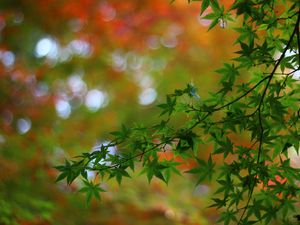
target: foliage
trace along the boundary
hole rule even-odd
[[[291,166],[289,152],[290,148],[299,149],[299,96],[300,90],[296,75],[299,71],[300,59],[299,55],[300,43],[299,25],[300,17],[300,6],[299,1],[274,0],[270,1],[255,0],[249,1],[237,0],[229,7],[224,7],[215,0],[203,0],[201,4],[201,13],[208,12],[203,18],[211,20],[210,29],[219,24],[223,26],[237,20],[241,20],[235,30],[238,34],[235,44],[239,47],[236,57],[215,72],[221,75],[219,91],[210,95],[207,99],[200,98],[193,84],[189,84],[183,89],[177,89],[166,97],[166,102],[159,105],[161,112],[161,122],[151,126],[139,124],[129,127],[123,126],[121,130],[111,133],[114,140],[91,153],[84,153],[78,156],[79,160],[68,161],[63,165],[56,167],[61,173],[58,180],[66,178],[69,184],[81,175],[85,185],[83,190],[92,187],[94,196],[98,196],[94,191],[98,189],[88,180],[87,171],[95,171],[100,180],[115,179],[120,184],[123,177],[129,177],[129,170],[134,171],[138,163],[150,181],[155,177],[168,184],[172,173],[179,173],[177,157],[187,160],[193,159],[196,166],[186,171],[196,176],[198,184],[205,180],[217,180],[218,187],[213,197],[211,206],[221,209],[219,221],[226,225],[231,224],[254,224],[260,222],[267,224],[273,221],[283,221],[284,224],[288,224],[292,214],[296,212],[297,199],[300,193],[299,183],[300,179],[300,170]],[[175,127],[171,123],[183,114],[186,121]],[[246,136],[250,140],[242,145],[237,140]],[[113,154],[107,150],[113,146],[118,148],[117,154]],[[159,157],[163,152],[172,154],[171,158]],[[209,144],[214,148],[203,154],[203,148],[209,149]],[[88,202],[91,194],[87,194]]]
[[[129,185],[130,179],[122,179],[122,192],[118,192],[117,182],[101,182],[101,187],[107,191],[102,197],[102,203],[92,202],[91,207],[86,207],[84,196],[71,194],[82,188],[81,181],[77,181],[68,186],[64,182],[54,183],[58,172],[53,167],[64,162],[64,158],[69,158],[111,139],[107,133],[122,124],[129,124],[135,121],[142,121],[147,126],[155,121],[159,110],[152,102],[145,105],[140,104],[139,97],[145,90],[155,90],[157,95],[153,102],[160,102],[165,94],[192,80],[196,84],[204,84],[199,94],[203,97],[208,90],[214,89],[214,76],[204,76],[211,67],[217,67],[222,59],[228,57],[230,45],[221,45],[215,44],[231,41],[233,32],[219,28],[206,32],[205,23],[198,18],[200,2],[190,6],[184,2],[177,2],[169,5],[169,1],[151,0],[140,1],[98,0],[47,0],[43,1],[27,0],[1,0],[0,5],[0,182],[0,206],[1,224],[56,224],[141,224],[168,224],[172,223],[187,224],[204,223],[207,219],[195,206],[206,200],[207,195],[200,195],[198,190],[206,189],[206,185],[200,185],[191,192],[192,182],[182,182],[183,178],[171,179],[168,188],[154,181],[148,186],[143,176],[134,179],[134,183]],[[105,100],[102,105],[88,107],[87,100],[89,92],[105,93]],[[181,123],[181,118],[170,122],[175,126]],[[176,198],[179,189],[184,198]],[[215,213],[213,208],[208,212]],[[170,210],[172,217],[167,216]],[[135,175],[129,172],[131,178]]]

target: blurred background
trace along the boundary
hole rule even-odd
[[[165,94],[173,92],[177,88],[184,88],[190,81],[197,86],[201,98],[205,98],[208,92],[216,91],[218,76],[213,71],[232,56],[234,35],[222,21],[218,27],[207,33],[209,21],[199,18],[201,1],[189,4],[184,0],[178,0],[171,4],[169,0],[131,0],[127,1],[113,0],[41,0],[1,0],[0,5],[0,224],[43,225],[92,225],[111,224],[128,225],[137,224],[166,225],[170,224],[204,225],[216,220],[216,211],[206,208],[210,204],[209,198],[212,193],[208,184],[204,183],[195,187],[194,177],[182,176],[174,177],[168,186],[154,179],[149,186],[146,177],[132,174],[133,179],[125,180],[121,188],[114,182],[104,183],[107,192],[102,197],[102,202],[93,201],[90,207],[86,206],[84,196],[78,193],[78,186],[76,182],[69,187],[63,182],[55,184],[57,172],[53,167],[74,156],[91,150],[110,140],[109,132],[120,128],[122,124],[131,125],[136,122],[150,125],[158,121],[159,109],[155,106],[165,100]]]

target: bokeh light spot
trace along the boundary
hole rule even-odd
[[[100,5],[99,10],[102,17],[102,20],[106,22],[109,22],[113,20],[116,16],[116,11],[114,7],[106,2],[105,2],[101,4]]]
[[[48,38],[43,38],[39,40],[36,46],[35,51],[35,55],[39,58],[48,56],[46,57],[53,59],[57,57],[58,55],[58,45],[54,39],[46,37]]]
[[[159,48],[160,46],[160,41],[159,37],[155,35],[151,35],[147,40],[147,44],[149,48],[154,50]]]
[[[112,53],[112,66],[115,70],[119,72],[124,71],[126,70],[127,66],[127,62],[126,58],[123,53],[119,50],[117,50]]]
[[[9,67],[10,67],[14,64],[15,60],[15,55],[10,51],[6,51],[2,53],[2,61],[4,65],[4,66]]]
[[[297,71],[293,73],[292,78],[296,80],[300,80],[300,72],[298,69]]]
[[[70,76],[68,80],[68,84],[70,88],[74,95],[80,95],[85,93],[87,89],[86,84],[82,79],[80,75],[74,75]]]
[[[47,84],[48,83],[42,82],[40,82],[37,86],[34,91],[34,96],[37,97],[42,97],[48,94],[49,88]]]
[[[160,38],[162,39],[160,40],[162,45],[168,48],[173,48],[177,46],[178,42],[176,36],[170,35],[166,35]]]
[[[31,128],[31,120],[27,118],[20,118],[22,119],[18,119],[17,123],[17,127],[18,131],[20,134],[24,134],[28,132]]]
[[[100,151],[103,145],[104,146],[110,145],[111,142],[106,140],[104,141],[103,141],[96,143],[94,147],[92,148],[92,152]],[[109,155],[116,155],[117,153],[117,146],[109,146],[108,148],[107,146],[107,151],[108,155],[106,155],[106,158],[109,158]],[[87,170],[88,179],[94,179],[96,175],[96,172],[94,171]],[[103,165],[111,165],[111,163],[110,162],[106,162],[105,159],[101,159],[98,163],[98,164]],[[94,158],[90,163],[91,165],[92,167],[95,161]]]
[[[83,40],[74,40],[70,42],[69,47],[72,53],[77,55],[85,57],[90,55],[92,52],[92,51],[91,47],[89,43]]]
[[[141,94],[139,96],[139,103],[142,105],[148,105],[154,102],[157,96],[157,93],[155,89],[151,88],[146,88],[148,89],[143,90]]]
[[[71,111],[71,106],[69,102],[65,100],[59,100],[57,101],[55,106],[56,110],[58,116],[64,119],[66,119],[70,116],[72,109]]]
[[[97,111],[100,108],[105,106],[105,103],[107,95],[103,92],[99,90],[95,89],[91,89],[87,94],[85,100],[85,104],[88,109],[93,112]]]

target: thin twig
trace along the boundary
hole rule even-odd
[[[224,105],[214,109],[214,111],[218,111],[234,103],[239,101],[241,99],[246,96],[259,86],[259,85],[265,81],[265,80],[270,79],[271,75],[265,77],[261,80],[255,85],[243,94],[238,97],[235,99]]]

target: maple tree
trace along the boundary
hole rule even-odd
[[[292,196],[298,194],[296,161],[291,155],[293,147],[297,148],[298,105],[297,98],[298,92],[296,79],[299,63],[297,59],[299,34],[297,16],[300,4],[296,1],[187,1],[175,1],[172,5],[167,1],[140,1],[46,0],[42,1],[24,0],[2,0],[0,4],[0,112],[1,118],[0,145],[0,223],[9,224],[136,224],[149,221],[159,224],[177,223],[184,224],[201,224],[207,222],[199,212],[199,207],[213,205],[217,208],[223,208],[220,219],[228,224],[231,219],[243,224],[253,223],[256,218],[265,222],[283,219],[285,224],[297,219],[297,213],[291,212],[298,204]],[[67,187],[64,182],[54,183],[57,173],[52,166],[61,164],[64,157],[68,159],[86,151],[90,152],[82,155],[87,167],[81,167],[83,176],[89,175],[83,183],[79,178]],[[135,150],[139,156],[134,163],[136,171],[141,169],[151,183],[148,188],[138,177],[133,185],[130,179],[122,179],[129,175],[134,178],[135,174],[123,167],[113,170],[122,154],[130,154],[129,149]],[[96,191],[107,190],[108,194],[102,194],[102,205],[93,203],[91,208],[87,209],[79,195],[71,194],[82,187],[88,199],[99,196]],[[220,188],[218,194],[213,195],[213,203],[198,195],[205,195],[212,166],[214,170],[212,188]],[[99,168],[91,166],[98,160],[99,166],[107,168],[105,178],[114,178],[123,185],[119,188],[112,182],[95,175]],[[228,57],[236,58],[217,71],[221,76],[221,82],[216,86],[215,79],[220,77],[211,71],[216,68]],[[71,182],[79,171],[71,167],[79,163],[73,157],[69,164],[72,170],[65,178]],[[188,178],[178,185],[179,178],[172,179],[172,172],[181,172],[189,170]],[[116,148],[108,148],[107,143],[114,138],[122,143]],[[161,112],[152,103],[162,103],[162,96],[169,93],[167,101],[160,105]],[[170,195],[174,203],[171,208],[162,197]],[[199,183],[193,191],[185,189],[192,181]],[[119,128],[121,123],[128,124],[120,130],[108,136],[108,131]],[[216,214],[209,208],[206,217],[211,213],[210,221],[215,222]],[[95,159],[109,149],[112,156]],[[239,202],[241,207],[246,206],[249,198],[248,207],[235,209],[233,201]],[[157,117],[162,112],[166,113],[161,117],[166,123],[157,123]],[[169,182],[168,186],[161,186],[156,178]],[[65,166],[60,166],[61,178],[65,176]],[[198,118],[207,114],[211,114],[199,124]],[[247,94],[231,104],[227,103],[246,93]],[[154,193],[159,196],[159,204],[154,202]],[[127,126],[134,122],[144,123],[145,125]],[[138,160],[146,160],[143,170]],[[207,28],[211,24],[216,26],[207,33]],[[235,22],[230,20],[231,14],[236,15]],[[182,84],[193,81],[184,89]],[[149,207],[140,207],[141,201]],[[90,151],[91,146],[100,151]],[[110,189],[115,194],[113,199],[110,194]],[[199,9],[204,13],[198,18]],[[141,154],[144,148],[150,151]],[[226,165],[219,169],[224,160]],[[212,96],[206,92],[216,92]],[[178,198],[178,193],[185,197]],[[232,190],[231,180],[235,186]],[[127,131],[129,136],[124,138]]]
[[[160,102],[165,94],[192,80],[195,84],[206,83],[202,90],[203,96],[213,88],[214,76],[204,77],[213,64],[219,65],[222,58],[226,58],[230,52],[227,45],[221,45],[215,50],[216,43],[233,40],[233,32],[220,29],[208,33],[205,21],[198,16],[199,4],[189,5],[185,2],[171,4],[167,1],[92,1],[86,0],[72,1],[48,0],[44,1],[20,0],[13,1],[5,0],[0,2],[0,115],[1,119],[0,144],[0,224],[95,224],[104,223],[125,224],[132,220],[136,224],[149,222],[149,214],[159,224],[167,224],[175,221],[182,224],[202,223],[205,219],[196,209],[197,201],[207,201],[198,195],[198,200],[191,200],[195,193],[186,190],[193,190],[192,184],[188,182],[169,184],[173,191],[154,182],[153,186],[145,186],[142,178],[136,178],[134,184],[127,183],[129,191],[123,186],[123,192],[119,192],[112,198],[108,195],[102,199],[103,203],[99,205],[95,203],[88,209],[80,195],[71,194],[81,187],[80,181],[74,183],[69,187],[62,183],[54,184],[58,172],[52,168],[63,162],[63,158],[69,158],[97,146],[111,138],[107,133],[111,130],[118,128],[120,123],[129,124],[139,120],[149,125],[155,122],[158,111],[153,103]],[[174,201],[178,187],[188,198]],[[140,204],[140,193],[134,186],[143,187],[143,205]],[[154,202],[153,192],[158,193],[160,201]],[[108,183],[110,188],[118,189],[113,183]],[[118,218],[105,215],[120,214]],[[161,196],[171,196],[162,201]],[[184,211],[189,208],[189,215]],[[196,72],[201,70],[201,76]]]
[[[137,164],[141,164],[142,173],[146,174],[149,182],[155,177],[168,184],[172,173],[180,174],[176,157],[194,160],[196,165],[185,172],[197,176],[197,184],[207,180],[216,179],[218,186],[212,198],[213,203],[209,206],[221,209],[219,221],[226,225],[231,224],[253,224],[261,222],[267,224],[273,221],[281,221],[285,224],[291,224],[291,213],[295,212],[300,189],[297,183],[300,179],[299,169],[290,164],[290,152],[293,147],[298,154],[299,144],[298,122],[299,116],[299,88],[297,76],[300,62],[299,52],[300,46],[299,24],[300,20],[299,1],[265,1],[255,0],[251,1],[237,0],[229,7],[225,7],[216,0],[202,0],[201,5],[201,15],[210,7],[211,11],[203,18],[211,20],[209,30],[218,24],[222,27],[240,17],[241,23],[233,29],[238,33],[235,44],[239,46],[234,59],[215,72],[221,74],[220,90],[205,99],[200,98],[194,85],[189,84],[183,89],[177,89],[166,97],[166,102],[158,105],[161,109],[162,120],[155,125],[145,126],[140,124],[130,127],[123,125],[119,131],[112,132],[114,139],[91,153],[82,153],[77,160],[66,160],[64,165],[55,167],[61,172],[56,181],[65,179],[69,185],[78,177],[83,178],[84,186],[80,191],[85,192],[89,203],[92,197],[100,198],[100,192],[106,191],[99,186],[103,180],[114,178],[120,185],[124,177],[130,177],[129,170],[134,171]],[[203,159],[202,144],[210,144],[214,145],[208,156]],[[235,141],[238,136],[249,136],[248,143],[241,144]],[[174,126],[171,122],[183,113],[187,118]],[[99,183],[88,179],[88,171],[95,171]],[[173,157],[161,158],[159,153],[170,152]],[[223,163],[217,164],[216,156],[221,156]],[[109,151],[111,147],[119,149],[117,153]]]

